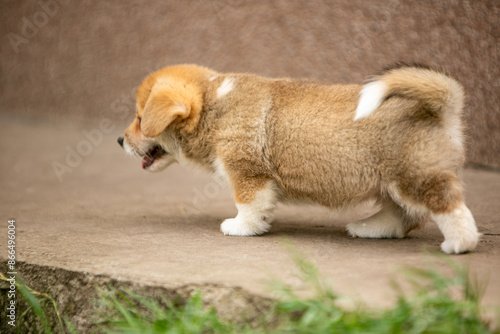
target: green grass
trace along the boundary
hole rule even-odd
[[[290,288],[282,284],[278,284],[285,297],[278,304],[277,312],[284,315],[284,320],[276,333],[430,333],[493,333],[483,318],[483,311],[480,305],[480,301],[485,287],[470,280],[470,274],[466,268],[444,256],[439,257],[452,269],[453,273],[450,277],[441,274],[435,269],[405,269],[407,280],[413,287],[415,292],[410,296],[406,295],[399,286],[395,284],[395,288],[399,291],[398,303],[392,308],[384,311],[378,310],[371,310],[363,307],[353,310],[347,310],[338,306],[337,296],[333,291],[321,278],[316,267],[296,254],[295,261],[300,268],[301,278],[309,286],[313,293],[313,297],[306,299],[301,298]]]
[[[129,291],[125,292],[111,288],[107,291],[101,291],[101,302],[105,307],[105,314],[113,313],[113,316],[102,321],[99,326],[104,333],[195,333],[230,333],[232,329],[231,325],[223,323],[218,317],[213,309],[205,307],[200,292],[196,293],[187,300],[185,304],[181,306],[172,304],[170,301],[164,300],[160,302],[145,298],[137,295]]]
[[[69,322],[63,322],[55,301],[52,297],[45,293],[41,293],[30,288],[25,284],[22,278],[16,276],[16,289],[21,295],[27,303],[27,307],[16,319],[16,333],[21,333],[21,325],[26,317],[33,313],[38,321],[39,325],[37,329],[42,331],[46,334],[52,334],[53,331],[49,324],[49,320],[47,315],[47,311],[52,308],[59,326],[59,330],[65,333],[77,333]],[[0,273],[0,280],[8,281],[6,276]]]
[[[467,268],[444,256],[439,256],[438,261],[445,264],[451,273],[446,275],[431,266],[427,269],[412,268],[404,270],[405,278],[405,286],[411,285],[411,294],[404,293],[401,287],[395,283],[395,288],[398,293],[397,303],[391,308],[385,310],[373,309],[360,305],[355,308],[347,308],[339,306],[339,297],[325,280],[321,276],[314,265],[296,252],[292,252],[301,279],[308,291],[308,298],[300,297],[294,289],[279,281],[272,281],[272,290],[280,296],[273,309],[260,323],[257,327],[221,320],[213,309],[205,305],[199,292],[194,294],[182,303],[176,303],[163,299],[152,299],[140,296],[130,291],[119,290],[111,287],[99,293],[99,316],[102,320],[97,323],[98,332],[109,333],[282,333],[409,333],[500,333],[497,329],[493,329],[486,320],[480,301],[486,287],[485,283],[480,284],[477,279],[473,279]],[[31,306],[31,310],[39,318],[46,333],[52,333],[38,299],[48,297],[25,288],[21,291]],[[61,328],[65,327],[58,315]],[[55,302],[48,303],[56,309]]]

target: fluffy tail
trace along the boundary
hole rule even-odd
[[[376,77],[374,81],[365,85],[360,92],[360,98],[354,120],[357,120],[368,116],[374,112],[385,100],[391,96],[399,96],[419,100],[424,103],[427,111],[439,116],[446,113],[460,114],[463,106],[463,90],[461,86],[457,81],[446,75],[437,71],[431,69],[414,66],[404,65],[399,65],[396,67],[385,71],[380,75]]]

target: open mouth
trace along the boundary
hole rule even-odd
[[[143,156],[142,161],[142,169],[146,169],[152,165],[156,160],[161,158],[162,157],[168,153],[159,146],[154,146]]]

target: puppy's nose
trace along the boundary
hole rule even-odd
[[[124,138],[121,136],[120,136],[117,141],[122,148],[123,146],[123,142]]]

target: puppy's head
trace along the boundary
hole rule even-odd
[[[142,169],[154,172],[163,170],[175,160],[175,139],[178,135],[192,132],[198,123],[202,106],[202,86],[212,72],[206,69],[192,65],[180,65],[166,68],[156,72],[147,77],[138,88],[136,96],[136,117],[130,125],[118,139],[119,144],[124,148],[127,153],[142,158]]]

